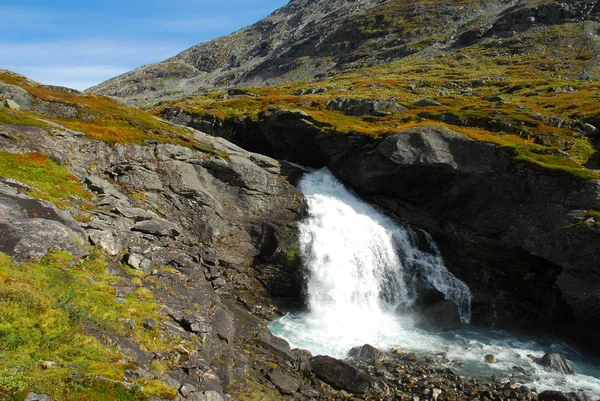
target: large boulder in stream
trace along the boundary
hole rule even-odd
[[[569,365],[566,359],[562,354],[556,353],[546,353],[543,357],[534,360],[539,364],[557,372],[565,374],[574,374],[573,368]]]

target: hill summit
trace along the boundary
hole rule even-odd
[[[411,57],[426,57],[443,52],[452,53],[458,48],[482,44],[491,51],[508,52],[515,56],[542,56],[547,49],[540,48],[541,44],[552,46],[555,52],[563,49],[543,28],[570,23],[566,38],[577,36],[580,50],[590,51],[587,67],[595,62],[597,54],[597,35],[586,23],[600,19],[600,7],[596,1],[586,0],[559,2],[544,0],[487,0],[483,1],[463,0],[458,1],[436,0],[409,1],[391,0],[293,0],[264,19],[234,33],[193,47],[160,63],[143,66],[90,89],[92,93],[120,97],[138,104],[151,103],[161,99],[182,97],[216,89],[235,87],[274,85],[306,78],[320,80],[345,71],[383,64]],[[595,76],[589,70],[576,72]],[[565,50],[569,48],[569,43],[563,43]]]

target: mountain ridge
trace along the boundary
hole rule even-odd
[[[256,23],[231,34],[192,47],[162,62],[144,66],[87,90],[93,93],[120,97],[137,104],[153,103],[159,100],[181,97],[216,89],[235,87],[273,85],[301,79],[322,79],[348,69],[357,69],[402,59],[413,54],[424,54],[442,47],[449,48],[482,38],[506,12],[517,12],[535,7],[552,7],[548,1],[492,0],[481,2],[462,0],[457,2],[439,1],[422,1],[414,3],[374,0],[359,2],[348,0],[293,1]],[[557,13],[564,18],[571,12],[578,18],[590,18],[590,13],[595,12],[595,5],[579,11],[575,5],[566,5]],[[494,29],[506,29],[500,25]]]

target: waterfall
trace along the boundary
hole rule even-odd
[[[417,298],[423,286],[434,287],[457,305],[463,322],[469,322],[471,294],[466,284],[454,277],[446,268],[437,246],[428,234],[402,225],[366,203],[344,187],[327,169],[306,173],[299,186],[308,201],[308,215],[300,225],[300,247],[306,274],[307,310],[296,314],[288,314],[270,323],[269,327],[274,334],[287,340],[291,346],[310,350],[314,354],[325,354],[340,358],[346,357],[350,348],[368,343],[383,350],[396,346],[415,352],[440,351],[463,364],[462,370],[465,374],[491,376],[513,371],[516,366],[529,374],[533,382],[525,381],[521,384],[535,385],[539,390],[560,388],[569,391],[583,391],[593,397],[600,396],[600,365],[597,360],[587,358],[565,345],[546,338],[536,339],[512,336],[507,333],[467,326],[447,334],[421,331],[410,314],[397,314],[397,305],[409,304]],[[541,356],[549,350],[565,354],[579,374],[563,376],[547,370],[532,361],[530,354]],[[483,356],[490,353],[496,355],[498,362],[491,366],[483,361]]]
[[[307,284],[309,309],[313,312],[332,313],[351,316],[358,311],[369,313],[392,312],[399,304],[411,302],[418,294],[415,276],[423,278],[457,305],[463,321],[468,322],[470,318],[470,292],[467,286],[455,277],[446,269],[437,247],[429,235],[424,233],[427,243],[427,251],[419,249],[417,235],[408,228],[401,225],[360,199],[343,186],[327,169],[310,173],[304,177],[299,186],[307,198],[308,206],[308,217],[300,226],[300,236],[301,254],[308,270]]]
[[[411,304],[418,296],[419,287],[424,280],[457,305],[463,322],[469,322],[471,294],[468,287],[447,270],[436,246],[427,234],[419,235],[407,227],[403,226],[359,198],[347,189],[326,168],[305,175],[299,185],[308,202],[308,215],[300,225],[300,250],[306,270],[308,312],[302,316],[303,323],[290,318],[279,323],[289,325],[289,329],[293,331],[297,324],[307,324],[302,331],[308,342],[318,341],[325,353],[342,353],[351,347],[369,342],[375,345],[392,345],[401,331],[413,325],[412,318],[408,316],[400,316],[394,312],[399,304]],[[425,250],[419,248],[419,238],[425,241]],[[326,344],[330,344],[334,350],[328,349]]]

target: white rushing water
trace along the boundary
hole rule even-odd
[[[464,363],[463,373],[474,375],[501,375],[518,367],[537,379],[524,384],[536,385],[540,389],[584,390],[587,396],[600,397],[600,367],[564,345],[547,343],[511,336],[502,332],[479,330],[469,327],[471,294],[467,286],[448,271],[433,240],[425,233],[417,233],[401,225],[349,192],[328,170],[324,169],[305,174],[299,186],[308,201],[308,216],[300,226],[301,255],[307,271],[306,281],[308,310],[299,314],[289,314],[270,324],[271,331],[289,342],[291,346],[310,350],[314,354],[325,354],[344,359],[351,347],[369,344],[385,350],[399,345],[406,351],[445,351],[449,358]],[[415,328],[414,316],[395,313],[399,304],[411,304],[424,282],[438,290],[458,306],[464,328],[444,334],[431,333]],[[531,361],[527,354],[541,355],[548,351],[564,353],[579,374],[566,376],[550,373]],[[491,366],[483,362],[483,356],[490,353],[496,355],[498,363]]]

